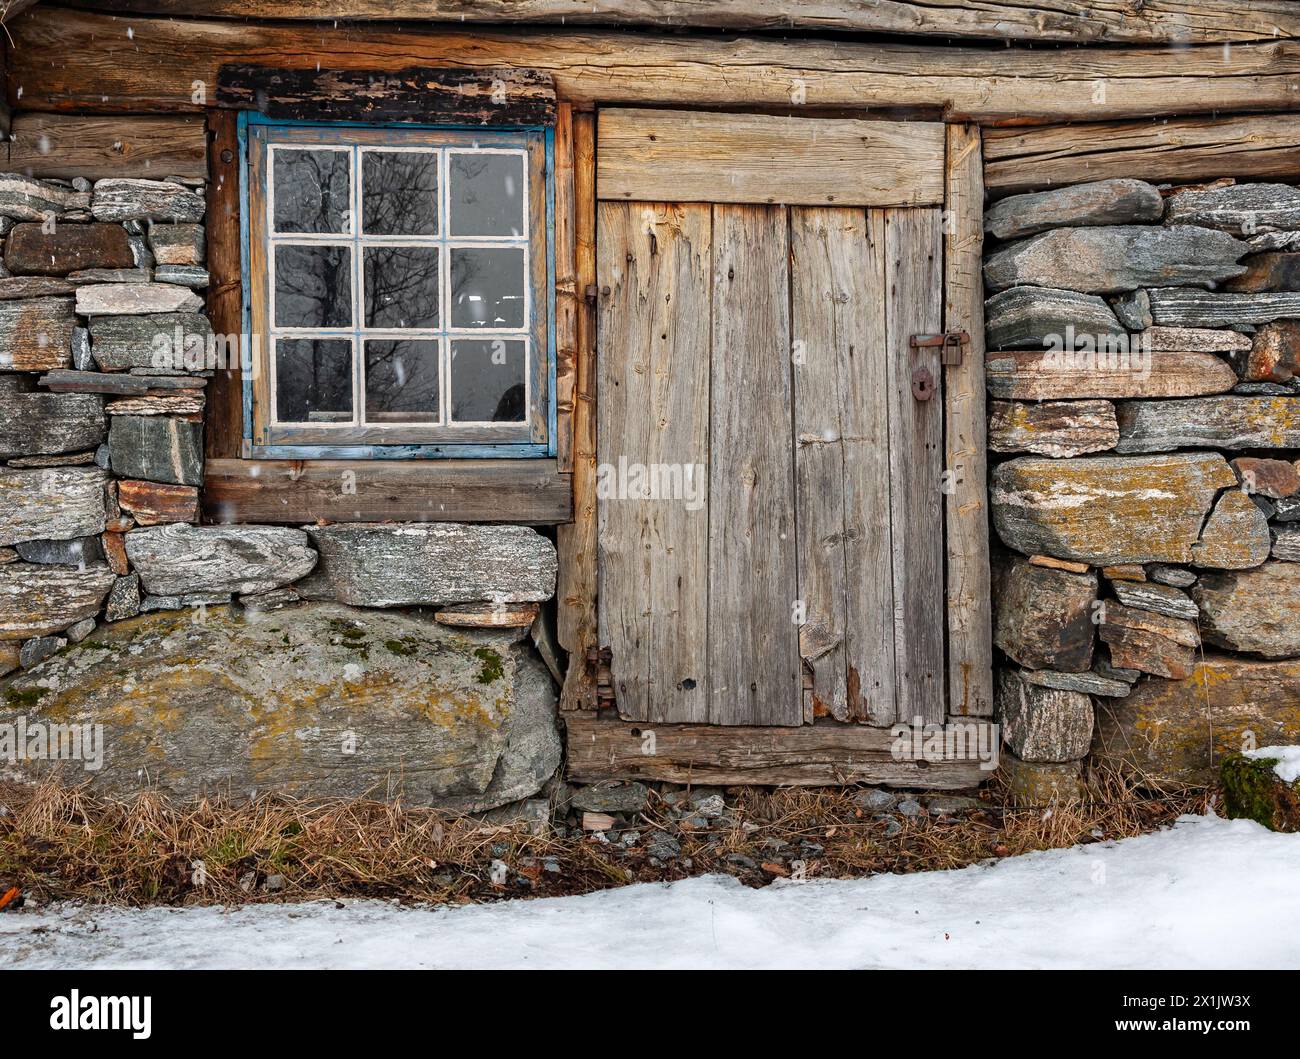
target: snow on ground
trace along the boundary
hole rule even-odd
[[[1258,759],[1276,759],[1273,772],[1285,783],[1291,783],[1300,778],[1300,746],[1278,746],[1267,747],[1245,752],[1243,756]]]
[[[30,968],[878,968],[1240,968],[1300,968],[1300,934],[1281,926],[1300,920],[1300,835],[1274,834],[1250,821],[1186,816],[1169,830],[1118,842],[1036,853],[961,870],[841,881],[778,882],[763,890],[749,890],[728,877],[710,876],[669,884],[643,884],[577,897],[514,901],[449,909],[403,908],[377,900],[215,908],[125,910],[67,906],[0,916],[0,965]]]

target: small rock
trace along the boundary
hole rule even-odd
[[[98,536],[85,536],[63,540],[39,540],[20,542],[16,544],[17,551],[24,561],[35,563],[78,566],[91,562],[99,562],[105,558]]]
[[[981,804],[977,799],[964,796],[941,795],[927,798],[926,805],[930,813],[934,815],[951,815],[976,809],[981,808]]]
[[[1230,464],[1247,493],[1258,494],[1275,499],[1279,499],[1300,493],[1300,472],[1293,463],[1285,460],[1248,457],[1239,457],[1232,460]]]
[[[680,843],[671,835],[663,831],[656,831],[650,838],[646,845],[646,851],[649,856],[664,861],[673,859],[679,856],[681,852]]]
[[[1141,289],[1112,298],[1110,303],[1113,310],[1122,325],[1131,331],[1142,331],[1152,326],[1153,322],[1149,297],[1145,290]]]
[[[1191,674],[1195,661],[1195,649],[1201,644],[1197,623],[1124,606],[1116,601],[1106,601],[1098,631],[1101,639],[1110,645],[1112,665],[1122,668],[1135,669],[1158,676],[1181,680]]]
[[[1041,808],[1060,802],[1079,801],[1083,793],[1081,760],[1059,763],[1027,762],[1019,759],[1012,753],[1003,753],[1000,760],[1007,781],[1008,793],[1013,805],[1023,808]]]
[[[908,797],[898,802],[895,808],[897,812],[908,818],[915,818],[925,815],[925,811],[921,803],[914,798]]]
[[[264,885],[266,891],[271,892],[278,892],[284,890],[287,885],[287,879],[281,874],[272,874],[267,876]]]
[[[105,621],[112,622],[124,620],[140,613],[141,597],[139,575],[134,572],[116,579],[109,593],[105,610]]]
[[[572,795],[571,804],[576,809],[599,813],[640,813],[648,808],[649,791],[642,783],[633,783],[612,785],[600,784],[577,788]]]
[[[704,797],[697,797],[692,800],[697,814],[707,820],[721,817],[725,810],[725,803],[721,794],[712,794]]]
[[[1152,184],[1132,179],[1112,179],[1090,182],[1046,191],[1010,196],[989,207],[985,214],[985,231],[995,238],[1005,240],[1019,238],[1057,227],[1159,222],[1163,217],[1164,203],[1158,190]]]
[[[74,624],[67,630],[65,634],[69,642],[75,644],[80,642],[92,633],[98,624],[94,618],[86,618]]]
[[[68,640],[61,636],[43,636],[30,639],[24,642],[20,650],[20,665],[25,669],[29,669],[35,666],[68,644]]]
[[[1199,567],[1221,569],[1244,569],[1258,566],[1268,558],[1271,546],[1268,522],[1264,515],[1244,493],[1238,490],[1226,491],[1216,505],[1202,532],[1200,540],[1192,549],[1192,564]]]
[[[885,812],[893,808],[897,801],[897,796],[888,791],[877,788],[873,788],[857,792],[852,797],[853,802],[864,810],[875,813]]]
[[[1117,582],[1113,586],[1117,598],[1124,605],[1176,618],[1195,620],[1200,614],[1194,601],[1178,588],[1157,584],[1140,584]]]
[[[1242,377],[1247,381],[1283,383],[1293,379],[1300,370],[1300,320],[1278,320],[1262,326],[1254,337],[1248,353],[1240,367]]]
[[[1272,532],[1273,537],[1272,558],[1279,560],[1300,563],[1300,526],[1287,525],[1276,528]]]
[[[202,196],[181,186],[163,181],[136,179],[102,179],[94,184],[90,207],[95,220],[118,222],[148,220],[191,223],[201,221],[205,211],[205,202]]]
[[[1132,681],[1127,681],[1102,675],[1095,670],[1082,673],[1063,673],[1050,670],[1020,670],[1020,676],[1029,683],[1041,687],[1107,697],[1123,697],[1129,694]]]
[[[1180,588],[1186,588],[1196,583],[1197,575],[1192,571],[1182,567],[1160,564],[1155,564],[1149,569],[1151,580],[1162,584]]]
[[[884,838],[893,838],[904,830],[903,824],[894,816],[883,816],[881,819],[884,825]]]

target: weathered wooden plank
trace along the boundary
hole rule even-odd
[[[942,202],[944,134],[942,124],[930,122],[907,123],[744,114],[610,108],[600,112],[598,135],[598,188],[601,199],[728,203],[767,203],[851,206],[927,205]]]
[[[788,225],[786,211],[775,207],[715,206],[713,212],[714,247],[710,405],[708,613],[710,690],[709,720],[714,724],[802,724],[802,672],[795,619],[798,592],[793,471],[791,452],[792,396],[788,266]]]
[[[966,332],[971,338],[959,363],[943,367],[945,451],[944,466],[949,475],[945,490],[948,657],[948,713],[958,716],[992,716],[993,698],[987,496],[987,457],[984,370],[983,296],[981,268],[983,237],[983,169],[980,129],[967,125],[947,126],[946,185],[943,272],[945,330]]]
[[[709,516],[703,491],[707,463],[710,320],[711,210],[706,206],[601,205],[598,262],[603,297],[599,322],[601,349],[599,388],[605,396],[598,406],[600,639],[610,649],[613,683],[621,716],[636,720],[703,721],[708,715],[708,625],[706,585]]]
[[[895,612],[895,666],[897,719],[904,724],[921,717],[927,724],[941,721],[945,713],[944,680],[944,631],[948,623],[945,611],[943,476],[944,458],[942,371],[938,347],[910,348],[911,335],[938,332],[942,326],[942,235],[938,210],[884,210],[890,417],[891,518]],[[919,401],[913,394],[913,371],[929,370],[932,398]]]
[[[209,284],[206,294],[206,309],[214,334],[238,337],[244,330],[242,319],[242,274],[241,270],[239,153],[237,117],[233,112],[213,109],[207,113],[207,126],[212,142],[209,165],[205,219]],[[243,437],[243,398],[242,367],[239,357],[227,356],[224,364],[214,365],[205,420],[205,452],[209,459],[240,457]],[[229,352],[230,342],[219,344]]]
[[[215,17],[345,19],[422,19],[452,22],[669,26],[727,29],[827,30],[920,34],[1003,40],[1127,43],[1151,42],[1194,43],[1277,39],[1300,36],[1300,18],[1287,0],[1253,0],[1248,6],[1236,0],[1147,0],[1139,5],[1127,0],[1068,0],[1054,4],[1048,16],[1039,0],[998,0],[974,6],[964,0],[921,2],[910,0],[805,0],[795,5],[786,0],[756,0],[740,5],[731,0],[424,0],[397,5],[388,0],[148,0],[68,0],[72,6],[112,11]]]
[[[1291,178],[1300,170],[1300,115],[1281,115],[1208,118],[1199,117],[1130,122],[1097,122],[1029,128],[988,129],[984,131],[985,179],[988,192],[995,197],[1052,187],[1113,178],[1137,178],[1151,181],[1188,182],[1209,181],[1230,173],[1240,179]]]
[[[579,303],[577,319],[573,424],[572,522],[556,527],[559,562],[557,589],[557,639],[569,656],[560,703],[562,711],[595,707],[596,691],[594,668],[587,665],[587,652],[597,646],[597,514],[596,510],[595,305],[584,297]],[[596,203],[595,199],[594,116],[590,114],[573,115],[575,279],[579,292],[596,285]]]
[[[890,568],[888,429],[884,261],[879,247],[884,224],[880,214],[847,209],[800,208],[791,211],[791,289],[797,497],[799,595],[805,607],[805,622],[800,631],[800,653],[813,669],[813,712],[838,718],[886,725],[894,720],[893,589],[891,578],[866,574]]]
[[[994,750],[997,736],[986,721],[968,720],[967,754],[947,760],[916,760],[895,754],[895,740],[891,729],[829,722],[795,728],[661,725],[598,719],[589,712],[566,718],[569,779],[582,783],[613,779],[636,779],[712,785],[748,784],[765,785],[832,786],[854,783],[873,783],[913,788],[952,789],[976,786],[989,777],[981,770],[976,747]]]
[[[222,64],[216,83],[216,106],[256,111],[276,120],[449,123],[476,125],[554,125],[556,116],[555,90],[549,73],[519,68],[479,69],[416,67],[397,69],[304,69],[286,69],[240,63]]]
[[[555,330],[556,456],[561,473],[571,473],[573,469],[573,424],[577,347],[577,316],[580,309],[580,295],[576,281],[574,193],[573,115],[571,104],[558,105],[553,148],[554,164],[554,264],[556,309]]]
[[[206,460],[202,499],[205,521],[221,523],[310,523],[322,518],[332,521],[417,521],[515,522],[536,525],[569,521],[571,514],[570,480],[556,472],[554,460],[333,461],[243,460],[219,458]]]
[[[105,176],[162,179],[168,176],[207,178],[207,142],[202,117],[189,115],[93,117],[20,111],[14,118],[9,153],[9,169],[37,177],[101,179]]]
[[[549,31],[363,26],[339,27],[191,19],[131,18],[39,7],[10,27],[14,37],[8,81],[11,102],[25,85],[25,99],[47,109],[93,113],[194,111],[193,81],[215,85],[220,65],[255,60],[265,66],[400,70],[415,65],[471,69],[530,68],[552,73],[559,98],[575,103],[769,106],[930,108],[952,119],[1037,121],[1090,115],[1102,120],[1185,114],[1284,111],[1294,106],[1300,57],[1282,41],[1223,47],[1044,50],[958,48],[889,42],[838,42]]]

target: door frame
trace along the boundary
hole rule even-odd
[[[601,685],[608,680],[608,658],[601,659],[596,615],[597,559],[595,364],[597,114],[572,115],[572,221],[574,233],[574,382],[572,399],[574,523],[559,527],[559,642],[570,654],[560,707],[568,728],[569,778],[582,782],[620,778],[706,782],[819,785],[868,781],[946,789],[968,786],[985,778],[973,748],[994,746],[991,611],[987,514],[982,262],[983,218],[983,166],[980,128],[972,123],[946,125],[943,195],[943,314],[945,331],[963,331],[969,336],[958,363],[944,364],[945,509],[947,725],[964,727],[961,754],[930,753],[914,738],[910,754],[898,730],[822,721],[799,728],[731,727],[622,721]]]

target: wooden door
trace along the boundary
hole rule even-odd
[[[617,711],[626,720],[772,726],[801,725],[820,715],[883,726],[914,717],[942,719],[944,657],[941,373],[936,350],[909,348],[910,336],[942,329],[942,236],[938,209],[871,209],[694,203],[601,202],[598,219],[598,598],[600,643],[608,647]],[[913,395],[913,372],[922,367],[934,381],[928,401]]]

